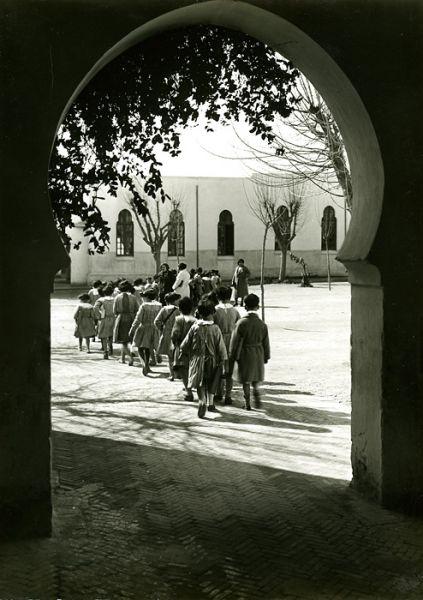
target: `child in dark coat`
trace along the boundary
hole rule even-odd
[[[230,343],[229,354],[230,359],[238,361],[238,377],[243,386],[245,404],[244,408],[251,411],[250,398],[250,389],[252,383],[255,406],[258,409],[261,405],[259,385],[264,379],[264,364],[267,363],[270,357],[270,349],[268,331],[266,324],[261,320],[256,312],[259,307],[259,298],[254,294],[248,294],[244,299],[245,307],[247,311],[247,315],[241,318],[237,323],[233,332]]]
[[[197,309],[199,317],[198,321],[191,327],[180,348],[182,353],[189,355],[188,388],[196,388],[199,399],[198,416],[203,419],[208,406],[208,411],[215,411],[214,398],[220,372],[227,359],[227,353],[222,334],[218,326],[213,322],[214,304],[208,300],[200,301]]]

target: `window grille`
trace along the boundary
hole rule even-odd
[[[326,206],[323,212],[323,216],[321,222],[321,250],[337,250],[337,221],[334,208],[331,206]]]
[[[116,256],[134,256],[134,226],[131,214],[129,210],[125,209],[119,212],[116,228]]]
[[[174,209],[170,214],[169,219],[168,242],[168,256],[185,256],[185,226],[182,213],[178,209]]]
[[[234,225],[231,211],[225,210],[220,213],[219,217],[218,228],[218,256],[234,256]]]

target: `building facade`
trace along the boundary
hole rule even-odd
[[[250,206],[256,202],[256,189],[248,178],[236,177],[164,177],[164,187],[168,194],[179,201],[178,209],[169,202],[160,206],[162,224],[171,221],[168,238],[162,248],[161,259],[175,269],[179,260],[185,262],[189,268],[200,266],[204,269],[218,269],[224,279],[230,278],[239,258],[244,259],[254,277],[259,277],[264,226],[253,212]],[[87,238],[83,236],[83,226],[80,222],[71,232],[73,242],[81,241],[80,250],[71,250],[71,284],[85,284],[97,279],[108,279],[120,276],[132,278],[154,274],[156,269],[154,258],[144,239],[125,192],[121,191],[115,199],[103,191],[100,209],[111,227],[109,250],[103,254],[89,255]],[[291,252],[304,259],[312,276],[324,277],[327,273],[327,254],[329,254],[331,273],[336,276],[346,276],[346,268],[336,260],[337,249],[342,245],[349,222],[349,214],[342,204],[309,182],[303,189],[302,207],[299,213],[295,237],[291,244]],[[276,242],[274,232],[270,229],[266,243],[265,276],[277,278],[280,268],[281,254]],[[301,267],[287,256],[287,277],[297,277],[301,275]],[[330,223],[330,234],[325,233],[324,223]],[[283,188],[278,192],[282,196],[288,192]],[[330,252],[326,253],[326,236]]]

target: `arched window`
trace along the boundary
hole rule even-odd
[[[225,210],[220,213],[219,217],[218,228],[218,256],[234,256],[234,225],[231,211]]]
[[[116,228],[116,256],[134,256],[134,227],[131,214],[129,210],[125,209],[119,212]]]
[[[337,221],[334,208],[331,206],[326,206],[323,212],[323,216],[321,222],[321,250],[337,250]]]
[[[182,213],[177,208],[171,211],[169,218],[168,239],[168,256],[185,256],[185,226]]]
[[[276,212],[278,216],[276,221],[273,226],[273,229],[275,233],[275,244],[274,248],[276,252],[281,250],[278,240],[278,237],[281,237],[283,242],[284,240],[287,245],[287,249],[290,250],[291,243],[290,242],[291,230],[291,226],[288,209],[286,206],[279,206]]]

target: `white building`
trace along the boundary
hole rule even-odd
[[[254,197],[254,187],[249,179],[240,177],[163,177],[164,187],[171,195],[178,196],[181,200],[180,210],[183,222],[178,239],[171,235],[162,248],[161,259],[175,269],[178,259],[186,263],[189,269],[198,265],[206,269],[218,269],[224,278],[230,278],[239,258],[243,258],[253,276],[259,277],[262,241],[264,226],[250,210],[248,199]],[[134,215],[123,193],[114,199],[103,192],[100,208],[111,229],[109,251],[104,254],[88,255],[87,240],[83,235],[82,224],[77,225],[71,232],[73,240],[82,242],[79,250],[71,250],[71,284],[85,284],[97,279],[103,280],[123,276],[132,279],[155,273],[155,263],[149,247],[145,242]],[[308,183],[304,198],[302,214],[295,239],[291,243],[292,253],[305,259],[311,276],[325,276],[327,272],[326,252],[322,238],[321,222],[324,210],[328,211],[336,221],[330,241],[330,261],[332,275],[346,276],[345,268],[335,260],[337,251],[343,243],[350,216],[339,202],[334,202],[330,195]],[[272,229],[268,236],[266,247],[266,275],[278,277],[281,252],[275,248],[275,238]],[[287,263],[287,276],[301,276],[301,268],[288,258]],[[168,219],[171,208],[168,203],[160,207],[164,223]],[[176,243],[180,244],[177,258]]]

